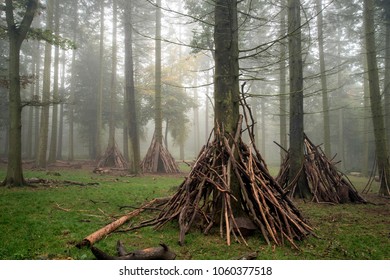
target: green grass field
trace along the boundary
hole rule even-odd
[[[0,259],[95,259],[88,248],[78,249],[74,246],[88,235],[121,216],[155,197],[164,197],[174,193],[175,189],[182,181],[185,175],[145,175],[134,177],[107,175],[98,175],[84,170],[59,170],[60,176],[48,175],[46,171],[37,171],[25,170],[25,177],[46,178],[84,182],[99,182],[97,186],[71,186],[61,185],[15,188],[0,188]],[[175,223],[169,224],[158,232],[151,228],[145,228],[135,231],[113,233],[97,243],[97,247],[115,255],[115,244],[118,239],[122,240],[129,251],[156,246],[162,242],[168,245],[177,255],[177,259],[232,259],[254,251],[258,251],[258,259],[390,259],[390,200],[375,196],[375,185],[372,192],[367,198],[376,204],[348,204],[336,205],[307,203],[300,201],[296,203],[315,230],[318,238],[311,236],[298,244],[300,250],[293,249],[288,244],[278,247],[266,245],[260,235],[255,235],[248,238],[249,247],[238,243],[227,246],[225,240],[216,233],[205,236],[194,228],[187,236],[185,246],[178,246],[178,228]],[[157,214],[152,211],[147,211],[130,221],[131,225]],[[366,184],[367,178],[351,178],[358,189],[362,189]],[[5,170],[4,166],[0,171],[0,176],[4,178]],[[126,229],[130,224],[125,224],[120,229]]]

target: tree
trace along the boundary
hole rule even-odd
[[[225,132],[234,135],[239,117],[239,66],[238,59],[239,55],[238,44],[237,1],[216,0],[215,3],[215,28],[214,32],[215,54],[215,81],[214,89],[215,111],[215,126],[225,130]]]
[[[136,97],[134,77],[133,47],[132,18],[132,1],[126,1],[124,22],[125,30],[125,78],[126,82],[125,87],[125,126],[127,130],[128,138],[129,142],[124,145],[128,145],[129,165],[129,171],[134,174],[140,173],[140,147],[138,129],[136,101]]]
[[[68,154],[67,159],[70,161],[74,160],[74,112],[75,106],[74,101],[75,103],[76,77],[76,50],[72,50],[71,71],[71,82],[69,98],[68,119],[69,130],[68,145]],[[78,1],[76,0],[74,2],[74,17],[72,26],[73,28],[73,40],[76,41],[77,35],[77,31],[79,26],[78,9]]]
[[[290,146],[289,151],[290,155],[290,172],[289,177],[292,182],[299,175],[295,194],[302,198],[306,198],[312,196],[305,177],[302,171],[303,164],[304,124],[303,99],[303,66],[301,40],[301,31],[300,0],[289,0],[288,5],[289,9],[288,13],[289,55],[290,90],[290,131],[289,140]]]
[[[390,2],[382,0],[380,3],[383,7],[384,11],[385,33],[385,70],[384,87],[384,91],[385,109],[384,107],[385,115],[385,123],[387,134],[388,145],[388,149],[390,149]]]
[[[105,0],[100,0],[100,38],[100,60],[99,58],[100,63],[99,70],[100,70],[99,85],[99,89],[97,94],[97,98],[96,123],[96,158],[100,158],[102,154],[102,134],[103,122],[102,118],[103,104],[104,77],[103,64],[104,66],[104,4]]]
[[[280,143],[282,147],[288,147],[287,138],[287,112],[286,81],[287,74],[286,67],[286,40],[282,40],[280,43],[280,53],[279,72],[280,70],[279,77],[279,87],[280,95],[279,99],[280,105]],[[284,37],[286,33],[286,18],[287,14],[285,5],[281,5],[280,26],[280,38]],[[282,149],[281,154],[281,161],[283,161],[285,153]],[[287,1],[284,0],[283,4]]]
[[[374,131],[375,145],[377,164],[381,182],[380,185],[379,194],[389,196],[390,192],[389,183],[390,185],[390,168],[387,145],[386,135],[384,123],[384,119],[381,102],[381,96],[379,82],[378,70],[376,54],[375,35],[375,27],[374,16],[375,4],[374,0],[364,0],[364,23],[368,72],[371,109]]]
[[[62,103],[60,104],[59,115],[59,121],[58,138],[57,153],[57,157],[58,161],[63,159],[63,154],[62,156],[63,150],[63,146],[64,126],[64,104]],[[59,100],[64,100],[65,84],[65,71],[66,57],[65,52],[63,49],[62,56],[62,60],[61,83],[60,89]]]
[[[58,126],[58,114],[59,108],[58,103],[60,98],[59,97],[59,46],[57,45],[55,46],[54,65],[53,90],[53,103],[54,101],[52,112],[52,121],[51,132],[50,145],[48,162],[51,163],[55,162],[57,158]],[[60,20],[59,1],[57,0],[55,3],[55,24],[54,28],[55,30],[55,34],[58,38],[59,34],[59,26]],[[62,135],[59,136],[62,137]]]
[[[329,107],[328,92],[326,71],[324,49],[323,26],[323,17],[322,4],[322,0],[317,0],[316,3],[317,18],[318,40],[319,53],[320,63],[320,69],[321,83],[322,97],[323,117],[324,139],[324,151],[327,156],[331,156],[330,133],[330,124]]]
[[[114,115],[116,99],[117,71],[117,61],[118,63],[117,54],[117,13],[118,15],[117,6],[117,0],[113,0],[113,12],[112,35],[112,52],[111,63],[112,61],[111,70],[111,75],[110,98],[110,108],[109,131],[108,148],[111,148],[115,146],[115,122]]]
[[[5,185],[21,186],[25,183],[23,176],[21,157],[21,114],[22,108],[20,92],[20,76],[19,72],[20,62],[20,52],[21,46],[26,37],[38,7],[39,0],[19,1],[5,0],[5,7],[7,26],[7,32],[9,40],[9,122],[9,143],[12,143],[9,148],[8,153],[8,164],[6,177],[2,184]],[[14,13],[16,9],[15,4],[22,4],[24,12],[21,22],[17,22]]]
[[[161,65],[161,39],[162,41],[161,32],[161,0],[157,0],[156,5],[156,24],[155,47],[155,119],[154,117],[155,124],[155,129],[153,138],[151,144],[145,157],[141,163],[141,167],[144,172],[156,172],[175,173],[180,171],[174,159],[165,146],[163,142],[162,120],[162,101],[161,90],[162,86],[161,73],[162,66]]]
[[[157,0],[156,17],[156,27],[155,50],[155,136],[158,143],[162,145],[163,144],[162,121],[161,95],[161,0]]]
[[[42,92],[42,106],[40,122],[39,146],[36,166],[42,168],[46,168],[47,164],[48,133],[49,129],[49,120],[50,98],[50,94],[51,90],[50,86],[51,82],[50,80],[51,72],[51,56],[52,46],[50,42],[46,42],[45,46],[44,65]],[[54,0],[48,0],[47,5],[47,10],[46,27],[49,31],[53,29],[53,20]]]
[[[117,56],[117,33],[118,9],[117,0],[113,0],[113,5],[112,10],[113,10],[112,33],[112,44],[111,67],[111,83],[110,87],[109,108],[109,127],[108,144],[105,152],[99,160],[97,166],[98,167],[107,167],[128,168],[128,164],[126,159],[123,156],[116,143],[115,139],[116,119],[115,119],[117,108],[116,99],[117,101],[117,65],[118,61]]]

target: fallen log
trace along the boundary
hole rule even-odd
[[[39,184],[45,186],[45,185],[50,186],[56,185],[57,186],[71,186],[69,185],[76,186],[95,186],[100,184],[97,182],[85,182],[87,183],[82,182],[66,180],[43,179],[41,178],[28,178],[24,180],[26,181],[26,183],[30,185]]]
[[[98,230],[86,237],[80,242],[76,245],[77,248],[81,248],[85,246],[91,246],[96,242],[103,238],[105,236],[114,231],[122,225],[131,218],[136,216],[138,215],[149,207],[155,204],[166,201],[166,198],[157,198],[150,201],[139,208],[125,215],[111,223],[102,228]]]
[[[173,260],[176,258],[176,254],[168,248],[168,246],[164,244],[160,244],[160,246],[156,247],[147,248],[135,251],[122,255],[123,251],[123,245],[118,242],[120,244],[121,248],[118,256],[112,256],[93,246],[90,248],[95,257],[99,260]]]

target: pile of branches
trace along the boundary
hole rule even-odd
[[[179,173],[180,171],[178,166],[175,160],[167,149],[163,144],[159,143],[154,135],[150,146],[145,157],[142,161],[140,165],[141,165],[141,170],[146,173],[154,173],[158,172],[165,173]]]
[[[178,221],[180,229],[179,238],[179,243],[184,244],[185,236],[192,227],[199,228],[206,234],[213,228],[219,228],[221,237],[226,238],[227,244],[230,245],[232,236],[239,242],[247,244],[237,222],[240,217],[236,217],[237,207],[244,210],[244,215],[251,220],[268,244],[282,245],[286,240],[295,247],[295,239],[301,240],[312,232],[312,228],[304,221],[302,215],[282,189],[269,173],[265,163],[253,142],[250,146],[244,144],[241,138],[242,133],[241,129],[243,118],[242,115],[237,126],[235,137],[218,129],[214,129],[214,139],[206,144],[202,149],[191,171],[176,193],[165,205],[158,217],[143,222],[137,228],[145,226],[153,226],[157,229],[161,228],[167,223],[174,220]],[[239,194],[235,195],[233,188],[239,188]]]
[[[312,194],[312,201],[319,203],[320,202],[326,202],[338,204],[351,202],[360,203],[366,203],[365,199],[361,197],[347,176],[336,169],[336,164],[327,158],[321,147],[313,144],[305,134],[304,137],[304,162],[300,172],[292,181],[289,177],[290,165],[289,153],[285,158],[276,179],[286,192],[287,190],[290,196],[294,196],[297,189],[297,181],[300,176],[305,176]]]
[[[107,148],[104,154],[99,160],[97,164],[97,168],[109,167],[113,168],[124,169],[122,170],[128,169],[128,164],[126,160],[119,149],[116,143],[114,145],[107,147]]]

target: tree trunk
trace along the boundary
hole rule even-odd
[[[345,146],[344,135],[344,108],[342,107],[337,111],[339,112],[338,117],[339,115],[338,122],[338,152],[339,158],[341,161],[340,165],[340,169],[344,172],[346,168],[345,153],[344,144]],[[337,73],[337,85],[339,97],[343,94],[342,73],[341,74],[342,69],[340,68]],[[342,32],[340,27],[338,30],[337,42],[337,46],[338,58],[341,59],[341,40],[342,36],[341,34]]]
[[[162,110],[161,76],[161,0],[157,0],[156,5],[156,28],[155,51],[155,120],[155,129],[152,141],[148,151],[145,157],[141,163],[141,167],[144,172],[154,172],[175,173],[180,171],[174,159],[165,146],[163,142],[162,119]]]
[[[100,22],[100,58],[99,56],[100,63],[99,72],[100,70],[99,84],[99,88],[97,98],[97,102],[96,125],[96,154],[95,156],[98,160],[102,155],[102,130],[103,126],[102,115],[102,109],[104,81],[104,73],[103,69],[104,61],[104,0],[99,0],[101,1]]]
[[[156,14],[156,29],[155,52],[155,60],[156,58],[155,65],[155,134],[156,140],[159,144],[163,145],[162,126],[162,113],[161,102],[162,104],[161,97],[161,7],[161,0],[157,0],[156,5],[157,5]]]
[[[215,0],[215,24],[214,31],[215,53],[214,104],[215,102],[215,128],[230,134],[235,138],[237,125],[239,118],[239,63],[238,59],[239,55],[238,44],[238,30],[237,7],[237,0]],[[233,211],[236,216],[242,216],[241,201],[241,195],[238,180],[232,172],[229,179],[232,193],[237,199],[231,201]]]
[[[292,181],[297,175],[301,174],[297,183],[295,195],[304,198],[311,198],[311,193],[304,174],[300,172],[303,166],[304,155],[303,151],[304,139],[304,123],[303,100],[303,67],[301,43],[301,28],[300,5],[300,0],[289,0],[289,10],[288,14],[289,28],[289,60],[290,82],[290,134],[289,138],[290,148],[290,156],[291,160],[290,167],[290,173],[289,177]]]
[[[117,60],[117,4],[117,0],[113,0],[113,6],[112,39],[112,60],[111,58],[112,66],[111,78],[110,97],[110,112],[109,127],[109,131],[108,148],[111,149],[115,144],[115,123],[116,101],[116,90]]]
[[[69,102],[69,108],[68,119],[69,127],[68,150],[68,160],[73,162],[74,158],[74,107],[75,97],[76,77],[75,79],[76,73],[76,50],[73,50],[72,53],[71,79],[71,84]],[[77,36],[77,30],[79,25],[78,12],[77,14],[78,8],[78,2],[79,1],[75,0],[74,7],[75,5],[75,11],[74,9],[75,16],[73,24],[73,41],[76,42]]]
[[[185,146],[183,142],[180,142],[179,147],[179,156],[180,160],[183,160],[184,162],[185,158],[185,149],[184,145]]]
[[[141,213],[146,209],[155,205],[161,205],[165,203],[169,198],[156,198],[146,203],[139,208],[130,212],[114,221],[100,229],[92,233],[86,237],[80,242],[75,247],[81,248],[87,246],[92,246],[92,245],[117,229],[125,223],[130,219],[137,216]]]
[[[209,114],[210,108],[210,86],[207,86],[206,90],[206,94],[205,117],[205,142],[206,144],[208,140],[210,135],[209,120],[210,116],[209,118],[210,112]],[[206,78],[207,76],[207,84],[210,84],[211,82],[211,78],[210,71],[207,71]]]
[[[164,140],[164,144],[168,151],[168,140],[169,126],[169,122],[168,117],[165,121],[166,126],[165,127]]]
[[[364,21],[366,40],[367,60],[370,94],[371,110],[373,122],[376,154],[378,169],[381,180],[379,194],[389,196],[390,194],[389,186],[390,182],[390,168],[388,156],[387,143],[384,122],[384,117],[382,112],[381,97],[377,64],[375,40],[375,34],[374,15],[375,5],[374,0],[364,0]]]
[[[47,168],[47,159],[48,139],[49,123],[50,95],[51,87],[50,89],[51,61],[51,55],[52,45],[48,42],[46,42],[45,45],[44,70],[43,76],[42,101],[42,107],[40,119],[40,126],[39,145],[38,156],[36,166],[42,168]],[[54,0],[48,0],[47,5],[47,9],[46,28],[52,31],[53,27],[53,10]]]
[[[280,44],[280,58],[279,67],[280,71],[279,84],[280,94],[279,98],[280,108],[279,115],[280,113],[280,145],[286,149],[288,147],[287,136],[287,113],[286,82],[287,71],[286,70],[286,43],[284,39]],[[286,8],[283,4],[281,7],[280,34],[281,39],[286,33],[286,17],[287,15]],[[285,151],[281,150],[280,158],[282,163],[286,155]]]
[[[136,104],[136,98],[134,75],[133,48],[132,50],[133,43],[132,30],[132,14],[133,10],[132,5],[132,1],[126,1],[125,26],[125,72],[126,86],[125,90],[127,105],[126,121],[127,125],[127,131],[129,139],[128,145],[129,161],[129,172],[133,174],[138,174],[140,171],[140,147],[138,129],[137,115]]]
[[[26,144],[26,158],[28,159],[32,159],[33,145],[33,125],[34,107],[30,106],[26,109],[28,109],[27,127]],[[37,61],[36,56],[37,55],[33,54],[32,63],[32,75],[35,76],[36,74],[36,67]],[[33,83],[31,86],[30,84],[30,93],[29,95],[31,100],[33,100],[35,94],[34,90],[35,88]]]
[[[370,90],[369,90],[367,58],[365,55],[363,58],[363,66],[364,72],[363,77],[364,105],[364,114],[363,119],[364,117],[363,132],[364,138],[363,155],[362,172],[363,176],[369,177],[371,172],[371,167],[369,163],[370,147],[370,141],[374,142],[372,138],[373,130],[372,132],[372,127],[370,124],[371,113],[370,106]],[[364,49],[364,42],[362,42],[362,46]]]
[[[194,101],[196,105],[193,107],[194,135],[194,146],[195,154],[199,154],[198,153],[200,149],[200,143],[199,120],[199,108],[197,104],[198,102],[198,94],[197,83],[198,85],[197,72],[194,79],[195,86],[194,93]]]
[[[385,71],[384,88],[385,110],[385,117],[386,115],[385,124],[387,133],[388,147],[388,151],[390,148],[390,94],[390,3],[386,2],[384,7],[385,13],[386,38],[385,53]]]
[[[9,131],[9,139],[8,143],[12,143],[8,148],[8,162],[7,175],[4,183],[7,185],[11,185],[20,186],[24,184],[22,169],[21,154],[21,126],[21,112],[22,108],[21,104],[20,89],[19,64],[20,58],[20,46],[19,49],[17,39],[10,38],[9,61]]]
[[[263,98],[260,99],[261,113],[261,148],[262,156],[265,157],[266,155],[266,127],[265,120],[266,112],[265,99]]]
[[[59,98],[59,47],[57,44],[55,47],[54,69],[53,90],[53,103],[54,101],[52,112],[52,120],[51,133],[50,146],[48,162],[50,163],[54,163],[57,157],[58,127],[58,110],[59,104],[58,106]],[[55,32],[56,36],[59,36],[59,20],[60,16],[59,5],[59,0],[55,0]]]
[[[62,160],[63,142],[64,121],[64,104],[63,104],[65,88],[65,69],[66,59],[65,50],[63,50],[62,55],[62,62],[61,81],[61,85],[60,96],[59,96],[61,103],[60,102],[59,123],[58,137],[57,154],[57,158],[58,160]]]
[[[35,105],[34,110],[34,159],[37,161],[39,146],[39,135],[40,125],[39,121],[40,111],[40,107]],[[41,44],[42,43],[38,42],[36,52],[37,59],[36,70],[35,94],[35,98],[38,102],[40,99],[40,77],[41,53],[40,48]]]
[[[36,0],[27,1],[25,14],[18,28],[14,20],[14,13],[13,1],[9,0],[6,0],[5,7],[9,45],[9,123],[9,128],[8,141],[13,145],[9,145],[8,154],[8,161],[6,177],[2,184],[5,185],[21,186],[25,183],[23,176],[21,156],[21,114],[22,108],[20,92],[20,75],[19,71],[20,63],[20,49],[29,29],[38,6],[38,1]]]
[[[225,132],[230,133],[234,135],[239,117],[239,82],[238,43],[237,3],[236,0],[229,1],[225,0],[215,0],[215,29],[214,33],[215,51],[215,85],[214,89],[215,109],[215,125],[220,128],[225,130]]]
[[[323,27],[322,0],[317,0],[316,4],[317,14],[318,14],[317,19],[318,39],[320,66],[321,83],[322,95],[323,119],[324,137],[324,152],[327,156],[331,156],[330,131],[330,126],[329,105],[328,92],[326,71],[324,50]]]

